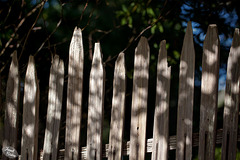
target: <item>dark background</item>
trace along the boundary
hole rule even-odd
[[[2,134],[4,114],[4,107],[6,86],[8,73],[11,60],[11,54],[16,50],[18,54],[19,66],[21,81],[21,86],[20,115],[19,126],[21,126],[23,87],[27,64],[29,55],[34,55],[40,88],[39,150],[43,148],[43,143],[46,119],[49,75],[52,58],[57,53],[65,63],[65,77],[63,101],[61,130],[60,134],[59,147],[64,149],[64,144],[66,108],[66,97],[68,56],[69,46],[73,31],[76,26],[82,28],[85,61],[84,64],[84,87],[81,132],[81,146],[86,146],[86,135],[88,96],[88,89],[89,75],[91,67],[94,42],[100,42],[102,50],[106,74],[104,117],[104,128],[103,143],[108,143],[109,128],[111,112],[112,89],[114,65],[117,55],[123,50],[125,54],[127,73],[126,114],[124,140],[126,141],[130,140],[130,123],[133,67],[134,51],[141,35],[147,37],[150,46],[149,89],[148,103],[147,138],[152,138],[153,122],[153,117],[155,105],[156,75],[156,66],[160,41],[165,39],[167,41],[168,63],[172,67],[170,99],[170,136],[176,134],[179,67],[179,61],[187,22],[192,21],[196,59],[194,103],[194,115],[193,132],[199,132],[199,126],[200,86],[201,78],[202,47],[207,28],[209,24],[217,24],[221,44],[220,53],[220,59],[219,96],[218,123],[217,127],[222,128],[223,103],[223,98],[222,94],[225,87],[226,71],[226,65],[233,34],[234,28],[239,27],[240,6],[237,0],[228,1],[212,0],[191,0],[187,1],[171,0],[135,0],[131,1],[125,0],[98,0],[94,1],[90,0],[86,1],[74,0],[50,0],[46,1],[34,0],[0,0],[0,74],[1,78],[0,99],[0,129]],[[216,153],[216,160],[220,157],[220,146],[217,146]],[[175,159],[174,151],[170,151],[169,155],[169,159]],[[194,147],[193,160],[197,154],[197,147]],[[19,143],[18,152],[20,152],[20,140],[21,129],[19,129]]]

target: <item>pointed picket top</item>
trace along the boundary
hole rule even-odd
[[[141,37],[137,46],[135,50],[135,54],[137,55],[142,54],[140,55],[144,56],[144,59],[141,60],[146,60],[148,57],[150,53],[148,52],[150,52],[150,48],[149,47],[147,38],[143,37]],[[138,58],[134,60],[137,65],[138,65],[139,61],[137,60],[141,59],[141,56],[137,56],[134,58]]]
[[[23,112],[23,119],[21,147],[21,158],[23,159],[27,159],[27,157],[30,159],[36,160],[37,159],[37,155],[38,135],[38,129],[39,99],[39,89],[36,71],[35,66],[34,57],[30,55],[26,74],[24,88]]]
[[[158,70],[161,71],[166,69],[167,68],[168,68],[167,56],[166,41],[167,40],[162,40],[160,43],[160,47],[158,57]]]
[[[194,89],[194,83],[195,61],[195,53],[193,39],[193,35],[192,26],[191,22],[188,22],[188,24],[184,39],[181,55],[180,65],[179,84],[179,93],[178,104],[177,137],[176,160],[192,159],[192,138],[193,116],[193,111]]]
[[[89,89],[88,113],[88,117],[87,138],[87,159],[92,159],[101,160],[102,156],[102,131],[104,104],[104,80],[105,74],[102,62],[101,54],[100,43],[95,43],[94,54],[92,63],[92,67],[90,72]]]
[[[81,28],[75,27],[71,41],[70,46],[70,53],[71,51],[73,52],[80,53],[78,52],[83,52],[82,49],[83,51],[82,43],[83,45],[82,34]]]
[[[92,66],[95,66],[94,68],[95,69],[96,69],[99,67],[100,67],[99,70],[101,68],[102,70],[102,64],[101,66],[102,62],[102,58],[101,51],[100,43],[95,43],[94,49],[94,53],[93,57]],[[98,67],[96,68],[95,68],[96,67]]]
[[[20,82],[19,75],[19,70],[17,56],[17,52],[14,52],[12,56],[12,61],[10,67],[7,84],[6,95],[6,103],[4,125],[4,132],[3,147],[12,147],[16,149],[17,145],[17,128],[18,130],[17,123],[18,119],[19,97],[19,91],[20,93],[19,86]],[[3,153],[3,159],[7,159],[6,158]]]
[[[125,77],[125,69],[126,71],[125,66],[125,62],[124,55],[125,55],[122,51],[118,56],[118,57],[115,63],[115,72],[120,73],[122,79],[123,78]]]
[[[53,63],[50,70],[49,87],[48,99],[47,120],[45,134],[44,140],[43,153],[43,160],[55,160],[57,159],[58,149],[58,142],[60,122],[61,117],[62,101],[63,88],[64,78],[64,65],[62,60],[60,60],[58,55],[54,55]]]
[[[227,77],[226,81],[225,100],[224,112],[223,125],[223,130],[222,149],[222,159],[236,159],[237,147],[237,141],[238,125],[239,103],[239,89],[240,67],[240,33],[239,29],[235,29],[234,35],[231,48],[230,49],[227,68]]]
[[[152,160],[167,160],[168,158],[168,142],[169,132],[168,134],[169,126],[169,103],[170,87],[171,67],[168,67],[167,56],[166,42],[164,39],[160,44],[160,48],[158,57],[157,72],[157,76],[156,97],[156,101],[154,117],[153,141],[152,150]]]
[[[109,139],[108,160],[121,160],[122,158],[122,149],[123,143],[122,145],[123,139],[124,127],[125,105],[126,75],[125,62],[124,57],[124,53],[120,53],[116,61],[115,66],[114,76],[113,87],[112,109],[111,119],[110,130]]]
[[[67,104],[66,123],[65,146],[65,154],[64,159],[67,160],[75,160],[79,159],[80,155],[80,137],[81,121],[82,115],[81,117],[82,109],[82,102],[83,82],[84,54],[83,45],[82,34],[81,29],[76,27],[74,30],[72,38],[70,45],[69,54],[68,75],[67,98]]]
[[[207,33],[204,42],[203,46],[202,69],[202,73],[201,94],[200,117],[199,150],[199,160],[208,159],[214,159],[215,153],[215,149],[216,127],[217,120],[218,88],[219,66],[220,44],[216,25],[209,25]]]
[[[219,53],[219,43],[220,43],[218,35],[217,26],[216,24],[212,24],[208,26],[208,28],[205,39],[203,45],[203,57],[204,59],[202,60],[204,64],[205,62],[207,67],[208,66],[213,65],[218,63],[218,59],[220,54]]]
[[[149,69],[149,63],[150,51],[147,39],[145,37],[141,37],[141,38],[136,49],[135,50],[134,67],[133,84],[132,105],[131,117],[130,146],[130,159],[133,160],[144,160],[145,156],[146,132],[147,110],[148,87]]]

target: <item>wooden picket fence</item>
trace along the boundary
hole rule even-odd
[[[166,160],[168,156],[168,151],[176,148],[176,160],[192,159],[192,147],[199,146],[198,156],[200,160],[213,160],[215,155],[215,143],[222,143],[222,159],[236,160],[237,143],[240,139],[238,128],[239,101],[240,37],[239,29],[235,29],[233,40],[229,55],[228,61],[223,122],[223,129],[216,131],[217,113],[218,88],[220,44],[216,25],[209,25],[203,46],[201,93],[200,118],[199,133],[193,133],[193,110],[195,59],[195,53],[191,23],[189,21],[184,39],[181,55],[180,68],[177,125],[177,135],[169,137],[169,102],[171,69],[168,65],[167,58],[166,41],[163,40],[160,44],[157,67],[156,102],[154,118],[153,139],[146,139],[147,105],[148,94],[149,64],[150,51],[147,38],[141,37],[135,51],[131,117],[130,141],[123,144],[125,106],[126,76],[124,53],[120,53],[116,61],[114,74],[111,121],[110,127],[109,144],[102,144],[105,74],[99,42],[95,46],[89,84],[87,143],[86,147],[80,147],[80,137],[83,85],[83,77],[84,55],[81,29],[75,28],[70,46],[69,55],[67,96],[66,115],[65,149],[58,150],[58,144],[61,115],[64,78],[64,65],[57,55],[54,58],[50,72],[47,118],[43,150],[41,154],[41,159],[48,160],[58,159],[73,160],[81,159],[94,160],[99,160],[106,156],[110,160],[121,160],[124,155],[129,155],[129,160],[145,160],[145,152],[152,152],[152,160]],[[34,61],[34,57],[30,56],[25,79],[24,89],[21,152],[19,157],[23,160],[37,160],[38,147],[38,130],[39,92],[38,81]],[[17,53],[13,53],[7,85],[6,96],[6,105],[3,146],[17,147],[17,126],[19,97],[19,77]],[[2,159],[8,159],[3,155]]]

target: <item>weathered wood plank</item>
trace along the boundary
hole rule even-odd
[[[26,160],[24,159],[28,159],[37,160],[37,155],[38,147],[37,149],[38,141],[38,127],[39,107],[39,89],[36,70],[35,67],[34,57],[30,55],[26,74],[24,88],[23,110],[22,134],[21,145],[21,159]]]
[[[59,131],[61,115],[62,103],[63,86],[64,82],[64,64],[62,60],[60,60],[58,55],[55,55],[53,61],[50,71],[49,86],[48,103],[47,118],[45,134],[43,150],[43,160],[55,160],[57,159],[58,147],[58,143]]]
[[[124,53],[120,53],[116,61],[114,74],[113,89],[112,108],[111,117],[110,132],[109,137],[109,142],[108,159],[111,160],[121,160],[122,158],[122,146],[124,129],[124,125],[125,107],[125,100],[126,80],[126,71],[125,66]]]
[[[16,149],[17,145],[17,134],[18,126],[17,128],[18,123],[19,99],[19,92],[20,92],[19,88],[20,84],[19,73],[17,56],[17,52],[14,52],[12,56],[12,61],[10,67],[7,84],[6,95],[6,100],[4,126],[4,132],[3,147],[11,146],[12,147]],[[3,155],[3,160],[7,159],[9,159]]]
[[[67,97],[67,103],[66,124],[65,146],[66,150],[65,151],[65,160],[78,160],[80,155],[80,134],[81,122],[82,100],[83,76],[84,57],[83,46],[82,37],[82,33],[80,28],[75,28],[72,39],[70,45],[69,54],[68,75]]]
[[[169,105],[170,85],[171,71],[171,67],[168,67],[167,56],[166,42],[164,39],[160,44],[160,48],[158,57],[157,72],[157,77],[156,96],[156,100],[154,118],[153,139],[152,156],[152,160],[167,160],[168,158],[168,148],[169,126]]]
[[[134,67],[133,84],[132,104],[131,119],[130,140],[131,141],[130,146],[130,160],[144,160],[145,156],[146,132],[147,110],[148,87],[149,69],[149,63],[150,51],[147,39],[145,37],[141,37],[141,38],[135,51]]]
[[[235,29],[234,35],[231,48],[230,51],[228,60],[227,73],[226,85],[225,96],[224,115],[222,116],[224,117],[223,122],[223,132],[222,151],[222,159],[225,160],[231,160],[236,159],[237,145],[238,120],[239,110],[239,94],[240,62],[240,34],[239,29]]]
[[[96,160],[101,160],[102,158],[102,127],[104,112],[103,114],[104,108],[104,69],[103,67],[101,54],[100,43],[95,43],[95,47],[94,52],[92,66],[90,74],[89,90],[88,115],[87,139],[87,159],[91,160],[95,159]]]
[[[181,54],[180,68],[179,81],[179,90],[178,107],[177,128],[177,143],[176,156],[176,160],[185,160],[192,159],[192,138],[193,116],[193,111],[194,89],[194,83],[195,61],[195,53],[193,39],[192,27],[191,22],[188,22],[188,24],[184,39],[183,46]]]
[[[213,160],[215,156],[215,144],[216,134],[217,112],[218,90],[219,65],[219,39],[216,25],[209,25],[207,33],[204,42],[203,47],[202,70],[201,94],[200,117],[200,128],[199,152],[199,160]]]
[[[2,91],[3,93],[2,80],[2,76],[0,72],[0,111],[4,110],[3,109],[2,98],[2,93],[3,95]],[[0,129],[0,131],[1,131],[1,130]]]

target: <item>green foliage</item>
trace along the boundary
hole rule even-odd
[[[215,150],[215,158],[216,160],[220,160],[221,158],[221,148],[219,147],[218,146]]]

